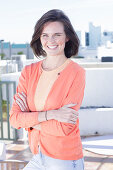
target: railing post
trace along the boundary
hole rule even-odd
[[[16,82],[12,81],[0,81],[0,126],[1,124],[0,130],[1,134],[0,139],[5,140],[15,140],[16,142],[17,138],[17,130],[13,128],[13,137],[12,139],[11,134],[10,132],[11,128],[9,122],[9,105],[10,103],[10,108],[11,108],[13,100],[13,96],[16,92]],[[4,88],[5,86],[4,90],[5,88],[6,96],[4,98],[5,98],[4,100],[6,101],[7,107],[7,112],[6,110],[7,114],[7,123],[6,127],[7,131],[7,137],[3,137],[5,136],[3,132],[3,108],[2,103],[3,105],[2,101],[3,102],[3,97],[2,90],[3,92],[2,86],[5,85]],[[12,87],[13,89],[12,91],[11,89]],[[10,87],[11,84],[11,88]]]
[[[0,127],[1,131],[1,138],[3,138],[3,119],[2,115],[3,117],[2,112],[2,85],[0,81],[0,116],[1,128]]]
[[[13,82],[13,92],[15,95],[16,91],[16,82]],[[14,133],[15,131],[14,136],[15,134],[14,139],[16,142],[17,138],[17,129],[14,129]],[[12,104],[11,105],[12,107]]]
[[[10,132],[9,119],[9,90],[8,92],[9,83],[6,83],[6,92],[7,106],[7,123],[8,135],[8,139],[10,139]]]

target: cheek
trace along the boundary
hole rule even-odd
[[[41,41],[41,44],[43,48],[45,48],[43,47],[47,44],[46,43],[45,41]]]
[[[66,41],[63,39],[64,40],[60,40],[57,42],[60,46],[61,45],[65,46]]]

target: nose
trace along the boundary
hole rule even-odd
[[[55,40],[53,36],[49,36],[51,37],[48,37],[48,41],[50,42],[54,42]]]

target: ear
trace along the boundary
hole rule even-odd
[[[68,36],[67,38],[66,36],[66,42],[70,41],[69,40]]]

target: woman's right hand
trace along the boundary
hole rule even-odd
[[[76,124],[76,122],[78,118],[78,112],[75,110],[69,107],[72,107],[78,104],[67,104],[69,105],[65,105],[57,110],[56,109],[54,114],[56,114],[54,116],[56,117],[53,119],[60,121],[60,122],[64,122],[74,124]]]

